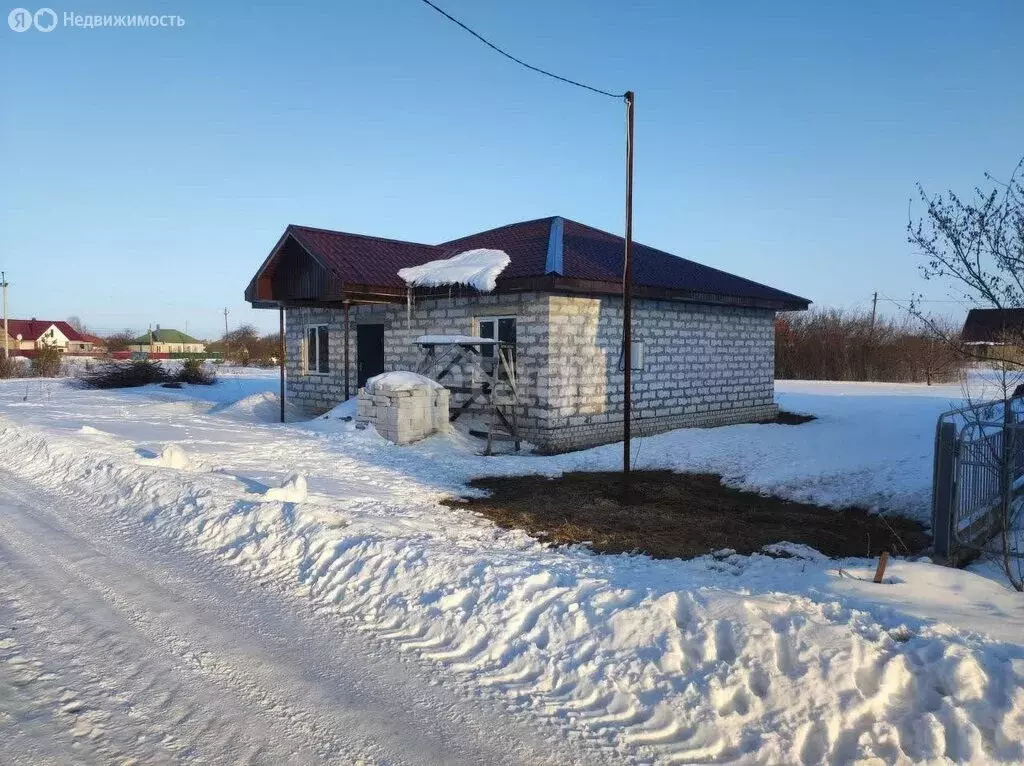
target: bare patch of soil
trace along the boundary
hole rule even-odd
[[[556,544],[586,543],[600,553],[642,552],[657,558],[689,558],[728,548],[746,554],[760,550],[764,545],[784,541],[806,544],[830,556],[875,556],[884,550],[899,555],[918,553],[930,542],[919,522],[899,517],[884,517],[856,508],[836,510],[724,487],[717,474],[684,474],[667,471],[634,471],[628,493],[620,473],[576,472],[553,478],[537,476],[479,478],[471,482],[472,487],[491,492],[489,497],[446,501],[447,506],[475,511],[503,527],[521,529],[540,540]]]
[[[817,419],[814,415],[795,413],[783,410],[780,410],[774,419],[767,422],[786,425],[798,425],[813,421]]]

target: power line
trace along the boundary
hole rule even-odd
[[[562,82],[594,92],[608,97],[620,99],[625,97],[626,93],[613,93],[556,74],[527,63],[504,50],[488,40],[478,33],[428,0],[421,0],[427,5],[501,55],[528,69]]]
[[[879,295],[878,300],[882,300],[895,303],[903,302],[904,303],[923,303],[946,304],[953,304],[968,305],[970,301],[951,299],[915,299],[911,298],[905,299],[895,299],[883,295]]]

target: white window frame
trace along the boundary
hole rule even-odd
[[[494,325],[494,338],[498,340],[499,326],[499,320],[506,319],[512,319],[515,323],[516,337],[516,341],[513,347],[513,355],[512,362],[514,365],[518,357],[518,315],[502,315],[490,315],[474,317],[474,331],[478,337],[482,337],[480,326],[481,322],[493,321]],[[491,349],[492,352],[490,356],[485,355],[485,347],[481,346],[480,350],[482,359],[492,360],[495,366],[491,374],[495,375],[504,380],[506,373],[499,363],[495,345]]]
[[[515,315],[490,315],[486,316],[478,316],[474,318],[475,324],[474,331],[478,337],[482,337],[480,325],[482,322],[493,321],[494,325],[494,339],[498,340],[498,334],[499,320],[508,319],[515,321],[516,325],[516,338],[517,336],[516,346],[518,346],[518,317]],[[480,351],[483,352],[483,347]]]
[[[302,344],[302,372],[304,375],[325,377],[330,375],[330,362],[329,358],[330,344],[330,327],[328,323],[315,323],[304,325],[304,332]],[[328,338],[328,369],[324,371],[319,370],[319,361],[320,359],[319,348],[316,348],[314,355],[318,369],[310,369],[309,360],[309,352],[310,330],[318,330],[314,335],[319,345],[319,328],[325,328]]]

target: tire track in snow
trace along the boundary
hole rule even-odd
[[[393,671],[378,684],[373,681],[373,662],[354,674],[318,646],[318,636],[281,628],[289,613],[267,625],[239,614],[267,615],[272,592],[261,592],[239,607],[236,588],[196,588],[196,577],[217,582],[217,575],[206,568],[167,571],[150,555],[113,559],[36,507],[28,512],[26,504],[39,499],[28,492],[16,501],[19,511],[0,514],[0,566],[5,600],[17,604],[37,637],[34,647],[44,654],[75,657],[74,666],[88,670],[72,675],[60,688],[81,690],[88,713],[110,722],[109,733],[88,737],[92,759],[101,762],[134,755],[148,762],[174,761],[281,763],[362,762],[413,763],[506,763],[517,750],[527,762],[569,762],[573,751],[552,747],[539,751],[514,737],[524,734],[514,721],[505,720],[499,737],[461,710],[456,700],[436,687],[418,688],[414,679]],[[56,697],[37,687],[38,705],[52,709]],[[106,538],[124,538],[116,527],[96,530]],[[397,715],[402,726],[380,725]],[[59,658],[53,664],[67,671],[68,663]],[[56,721],[57,729],[68,730],[67,722]],[[355,688],[334,688],[335,680]],[[153,732],[165,752],[161,757]],[[295,654],[304,658],[296,668]]]

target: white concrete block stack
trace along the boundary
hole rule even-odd
[[[449,429],[449,391],[435,381],[408,371],[398,371],[378,376],[367,381],[366,387],[359,390],[357,424],[372,425],[380,435],[392,442],[402,445],[412,443],[435,433],[446,433]]]

